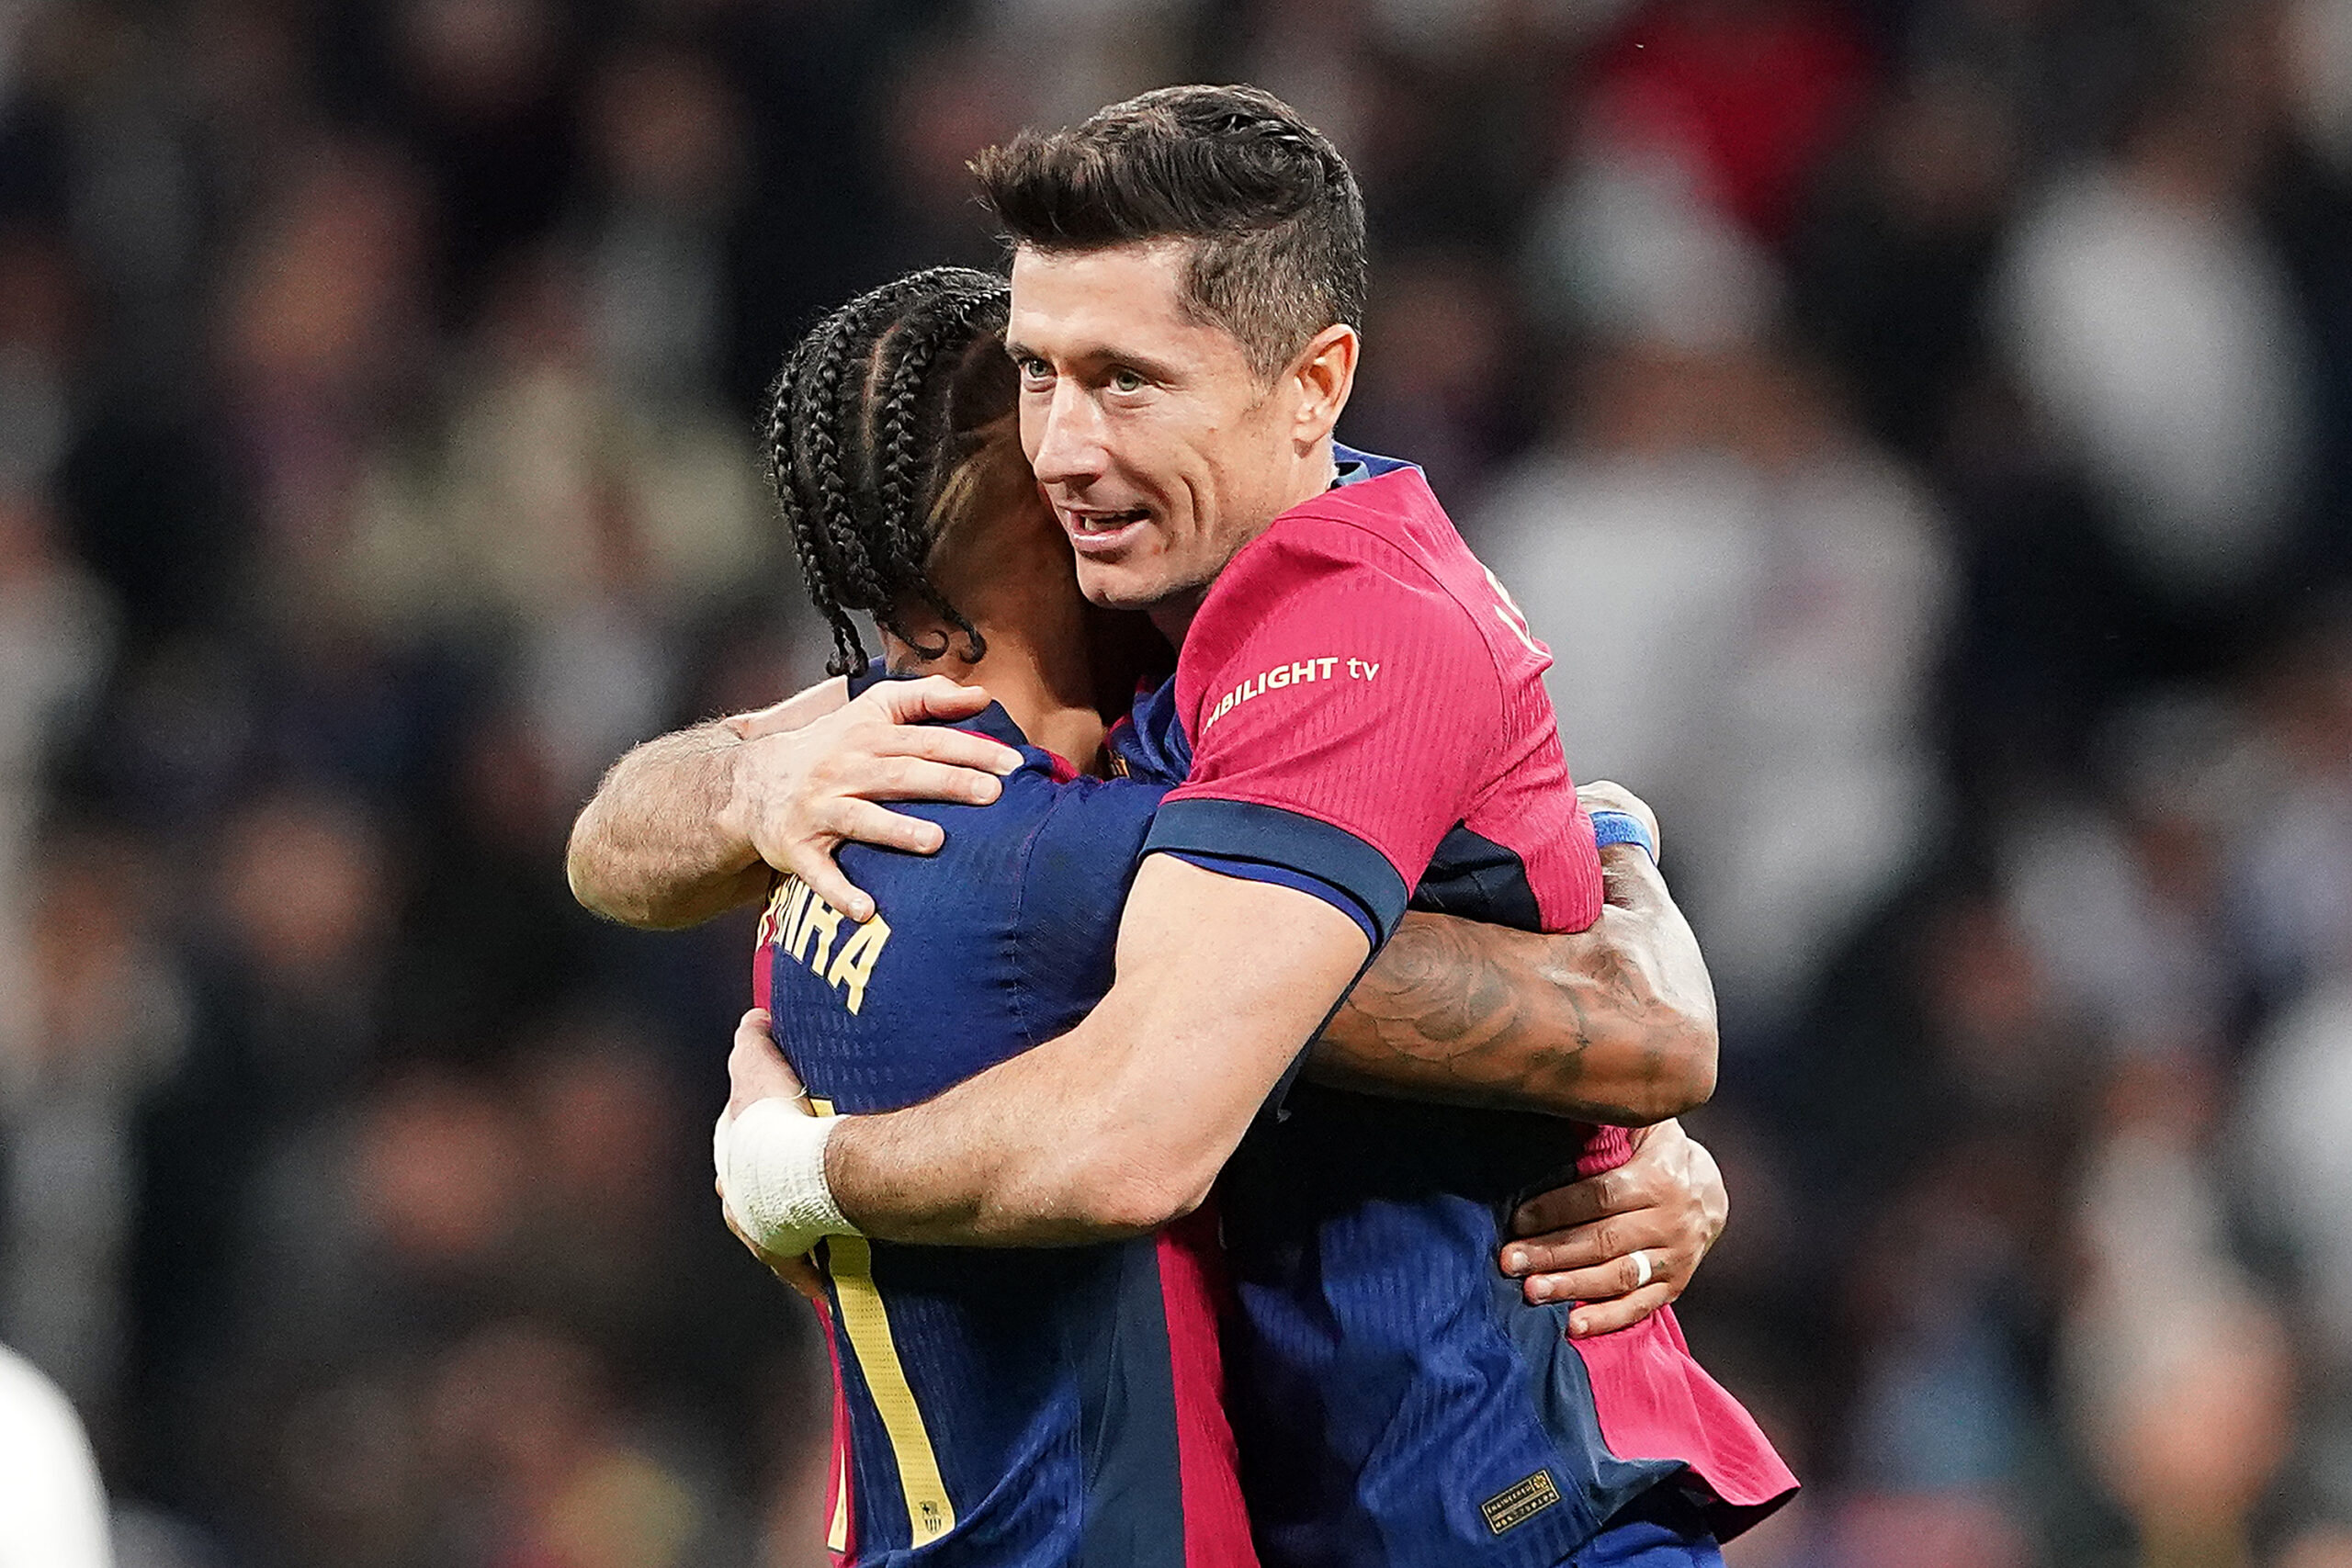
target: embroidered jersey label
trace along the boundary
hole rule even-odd
[[[1540,1470],[1481,1504],[1481,1510],[1491,1531],[1498,1536],[1559,1502],[1562,1495],[1548,1470]]]

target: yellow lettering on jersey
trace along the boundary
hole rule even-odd
[[[796,885],[794,880],[779,876],[773,882],[770,897],[763,911],[755,935],[755,946],[764,947],[780,942],[782,930],[782,913],[791,886]]]
[[[846,987],[844,1004],[853,1015],[859,1013],[874,966],[891,933],[888,924],[878,913],[854,930],[825,976],[828,984],[838,988]]]
[[[778,925],[777,941],[780,947],[788,952],[797,947],[799,927],[811,894],[806,884],[796,877],[786,880],[785,887],[788,893]]]
[[[812,897],[808,912],[803,920],[800,939],[796,944],[795,956],[803,960],[816,973],[823,975],[831,959],[834,938],[842,919],[841,914],[822,899]],[[808,955],[808,939],[812,934],[815,938],[813,957]]]
[[[893,1450],[910,1521],[911,1544],[919,1547],[945,1534],[955,1524],[955,1516],[926,1427],[896,1348],[888,1314],[873,1279],[871,1247],[864,1237],[832,1236],[825,1243],[827,1270],[833,1282],[842,1327]]]
[[[862,925],[852,925],[842,933],[844,917],[797,878],[786,878],[776,888],[763,921],[763,933],[770,933],[778,950],[800,963],[843,996],[844,1005],[852,1014],[859,1013],[876,966],[890,936],[892,928],[878,913]]]

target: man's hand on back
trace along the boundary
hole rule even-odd
[[[799,875],[825,900],[856,921],[870,917],[872,902],[842,875],[832,856],[841,843],[854,840],[928,854],[943,840],[938,826],[873,805],[879,800],[926,799],[986,805],[1001,792],[1000,777],[1019,765],[1019,752],[982,736],[922,721],[969,718],[989,703],[984,691],[935,677],[882,683],[844,704],[840,681],[829,682],[770,708],[695,728],[639,746],[613,768],[574,825],[567,863],[573,891],[583,905],[625,923],[657,929],[690,925],[759,897],[773,868]]]
[[[1001,793],[1001,778],[1020,766],[1019,751],[981,735],[923,720],[967,719],[988,706],[987,693],[935,676],[879,682],[835,712],[797,728],[776,729],[771,709],[729,722],[744,740],[733,769],[733,787],[719,820],[768,865],[800,877],[815,893],[854,922],[871,918],[873,901],[843,875],[833,857],[840,845],[851,840],[928,855],[941,847],[944,832],[934,823],[886,809],[878,800],[923,800],[986,806]]]
[[[1513,1239],[1500,1252],[1502,1272],[1521,1279],[1529,1302],[1578,1302],[1569,1319],[1570,1337],[1581,1338],[1630,1327],[1679,1297],[1728,1221],[1728,1193],[1712,1155],[1672,1120],[1641,1131],[1634,1157],[1611,1171],[1539,1195],[1520,1207],[1512,1220]]]

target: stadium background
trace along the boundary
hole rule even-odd
[[[130,1568],[662,1568],[813,1562],[821,1365],[803,1313],[719,1229],[703,1152],[749,942],[741,922],[663,939],[600,929],[567,898],[560,846],[599,769],[635,739],[813,679],[820,649],[761,504],[751,411],[786,342],[823,306],[910,265],[993,254],[959,164],[985,141],[1166,80],[1250,78],[1293,98],[1356,161],[1374,207],[1377,291],[1348,437],[1417,458],[1557,650],[1571,763],[1647,793],[1724,994],[1724,1091],[1694,1122],[1728,1171],[1736,1218],[1684,1312],[1702,1355],[1764,1415],[1813,1490],[1734,1562],[1889,1568],[2352,1564],[2352,6],[2344,1],[1616,0],[21,0],[0,15],[0,1333],[70,1390],[96,1435]]]

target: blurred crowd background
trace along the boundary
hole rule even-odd
[[[1348,440],[1417,459],[1552,646],[1570,762],[1647,794],[1724,995],[1723,1092],[1693,1123],[1729,1173],[1735,1221],[1683,1308],[1696,1347],[1781,1438],[1811,1491],[1733,1555],[1738,1568],[2346,1568],[2352,1535],[2352,0],[16,0],[0,6],[0,1336],[68,1390],[95,1434],[127,1568],[772,1568],[817,1562],[825,1373],[808,1314],[721,1231],[704,1152],[751,941],[740,921],[662,938],[599,927],[569,900],[560,858],[571,815],[620,750],[669,726],[769,701],[821,674],[821,649],[762,500],[752,414],[786,344],[824,307],[911,265],[996,256],[961,164],[979,144],[1165,81],[1251,79],[1294,100],[1351,156],[1372,200],[1377,288]]]

